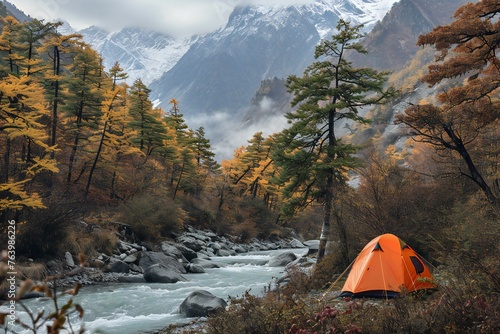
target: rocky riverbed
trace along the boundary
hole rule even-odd
[[[48,275],[58,278],[47,283],[59,286],[71,287],[77,284],[84,286],[78,297],[88,310],[85,321],[92,328],[99,328],[105,324],[111,326],[115,322],[129,321],[133,326],[149,326],[145,324],[137,324],[142,318],[164,323],[184,322],[183,318],[207,315],[219,308],[225,308],[227,296],[242,292],[255,284],[263,284],[276,280],[283,275],[283,267],[296,263],[307,265],[314,263],[314,259],[304,255],[316,252],[319,243],[315,241],[301,241],[297,238],[277,238],[270,241],[254,240],[245,244],[234,242],[232,237],[219,236],[209,231],[204,231],[188,228],[185,232],[168,241],[162,242],[154,246],[150,246],[132,242],[125,239],[119,240],[111,254],[98,254],[91,258],[82,259],[76,254],[66,253],[64,257],[52,260],[45,264]],[[155,299],[156,306],[137,315],[135,308],[127,304],[129,297],[134,300],[133,305],[144,304],[145,298],[152,303]],[[125,313],[121,315],[107,314],[106,305],[113,305]],[[156,307],[166,307],[160,295],[167,295],[170,303],[164,311],[157,312]],[[237,280],[245,276],[243,285]],[[28,297],[39,297],[36,292]],[[260,275],[254,281],[251,275]],[[178,289],[178,293],[169,292]],[[212,292],[204,291],[205,287]],[[242,289],[237,288],[238,283]]]
[[[64,258],[51,260],[45,264],[49,276],[58,278],[49,283],[61,286],[72,286],[76,284],[87,285],[99,283],[113,283],[117,282],[132,283],[174,283],[185,280],[184,274],[191,273],[204,273],[206,268],[217,268],[220,264],[210,258],[218,256],[233,256],[239,254],[258,251],[285,249],[308,248],[310,253],[316,252],[319,244],[318,240],[301,241],[297,238],[277,239],[271,241],[253,240],[248,243],[239,243],[232,241],[232,237],[220,236],[210,231],[199,230],[189,227],[185,231],[177,236],[174,240],[166,241],[154,246],[148,246],[124,240],[119,240],[112,254],[100,254],[92,258],[86,258],[82,264],[79,255],[66,252]],[[267,266],[284,266],[292,262],[311,261],[304,258],[299,259],[293,252],[284,252],[268,261]]]

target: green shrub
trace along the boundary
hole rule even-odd
[[[187,217],[186,212],[175,202],[169,196],[158,196],[147,194],[142,194],[132,198],[121,207],[119,217],[122,222],[131,226],[136,237],[142,240],[146,240],[153,241],[163,237],[169,237],[174,233],[180,231]]]
[[[54,210],[45,209],[28,212],[24,212],[22,220],[17,221],[17,232],[18,232],[16,249],[19,254],[33,259],[54,257],[60,255],[66,251],[61,247],[68,234],[69,228],[69,222],[75,218],[72,210],[60,207]]]

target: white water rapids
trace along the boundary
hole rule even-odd
[[[227,301],[229,296],[234,297],[240,297],[248,290],[255,295],[261,295],[265,289],[270,287],[276,279],[282,277],[284,272],[284,267],[269,267],[265,265],[272,256],[288,250],[275,250],[271,251],[254,252],[225,257],[213,257],[212,261],[220,264],[221,268],[209,269],[203,274],[188,274],[184,275],[189,281],[172,284],[146,283],[122,283],[87,286],[82,287],[79,294],[73,298],[75,303],[81,304],[85,312],[83,322],[86,333],[125,334],[145,333],[163,328],[171,324],[187,323],[193,320],[179,316],[178,309],[183,300],[192,292],[196,290],[205,290]],[[38,298],[24,302],[30,309],[39,311],[43,306],[46,310],[46,314],[54,309],[51,301]],[[292,249],[297,256],[303,255],[308,249]],[[28,320],[18,305],[16,316]],[[78,328],[82,323],[73,318],[74,327]],[[24,332],[18,327],[17,333],[32,333]]]

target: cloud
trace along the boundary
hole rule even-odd
[[[247,121],[242,121],[241,116],[242,112],[236,112],[219,111],[212,114],[198,113],[195,115],[185,116],[185,120],[191,129],[197,129],[200,127],[204,127],[206,135],[211,141],[211,146],[216,156],[217,161],[227,160],[233,157],[235,149],[242,146],[248,146],[248,141],[258,132],[263,132],[264,137],[280,132],[289,126],[287,120],[281,112],[276,109],[275,102],[270,98],[264,97],[260,102],[255,112],[259,116]]]
[[[49,21],[61,19],[68,21],[75,29],[82,29],[94,25],[104,28],[111,31],[118,30],[126,26],[139,26],[179,36],[206,33],[216,29],[225,23],[231,11],[234,6],[229,2],[220,0],[213,1],[199,0],[140,0],[87,0],[83,1],[77,0],[11,0],[16,6],[31,16]]]
[[[167,0],[70,0],[9,0],[15,5],[26,13],[33,17],[50,21],[62,19],[68,22],[75,28],[79,30],[94,25],[113,31],[118,30],[126,26],[139,26],[167,33],[176,36],[184,36],[211,32],[224,25],[235,6],[243,4],[284,5],[315,2],[311,0]]]

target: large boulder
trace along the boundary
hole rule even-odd
[[[300,241],[294,238],[295,239],[290,240],[289,244],[291,248],[306,248],[306,246]]]
[[[187,279],[180,274],[178,270],[173,270],[160,264],[155,264],[145,269],[143,276],[146,281],[152,283],[175,283],[181,281],[186,281]]]
[[[191,293],[182,303],[179,309],[182,316],[189,317],[204,317],[214,313],[221,310],[224,310],[227,304],[223,299],[215,296],[207,291],[202,290],[198,290]]]
[[[183,245],[179,244],[174,244],[175,246],[188,261],[190,261],[195,258],[198,257],[197,253],[193,250]]]
[[[166,242],[162,242],[161,247],[162,251],[165,255],[170,256],[179,260],[181,261],[179,262],[187,263],[188,261],[180,250],[174,244],[164,241]]]
[[[310,255],[319,251],[319,247],[320,241],[318,240],[309,240],[304,242],[304,245],[309,248],[308,255]]]
[[[172,257],[166,255],[161,252],[144,251],[139,253],[140,255],[139,266],[145,270],[155,264],[160,264],[164,267],[182,274],[186,274],[186,271],[183,264],[176,259]]]
[[[204,273],[206,272],[202,266],[196,264],[190,263],[185,266],[185,267],[188,273],[196,273],[194,274],[200,273]]]
[[[113,262],[112,262],[104,267],[102,272],[119,273],[128,273],[130,272],[130,268],[128,264],[122,261],[118,260],[117,260]]]
[[[73,257],[71,253],[69,252],[65,252],[65,259],[67,266],[71,268],[75,267],[75,265]]]
[[[203,249],[207,246],[206,242],[199,239],[197,239],[191,236],[183,235],[177,239],[177,242],[194,251],[197,252]]]
[[[270,267],[278,267],[285,266],[289,263],[294,261],[298,258],[297,257],[293,252],[289,251],[287,252],[281,253],[272,257],[271,258],[268,262],[267,265]]]

